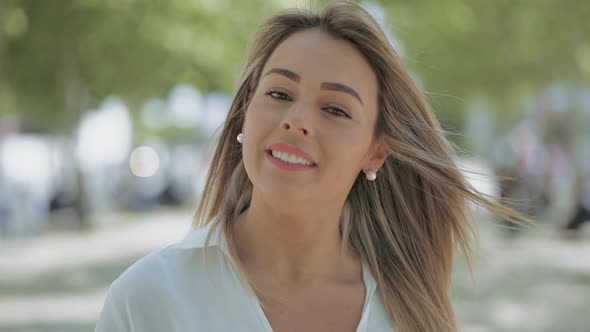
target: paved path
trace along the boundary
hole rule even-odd
[[[178,241],[188,232],[192,218],[192,211],[163,211],[138,215],[129,214],[103,215],[97,223],[105,225],[89,232],[55,232],[35,238],[14,240],[7,243],[0,243],[0,331],[91,331],[105,298],[108,285],[128,266],[147,253]]]

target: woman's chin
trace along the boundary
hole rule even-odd
[[[302,204],[308,204],[314,200],[313,191],[301,187],[297,188],[292,185],[284,185],[275,181],[268,186],[262,191],[264,195],[263,199],[274,208],[282,208],[289,209],[300,208]]]

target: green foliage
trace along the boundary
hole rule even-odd
[[[203,91],[232,91],[244,59],[244,54],[256,28],[263,20],[286,6],[313,8],[329,1],[207,0],[177,0],[155,1],[127,0],[0,0],[0,114],[18,113],[35,127],[45,130],[69,131],[77,122],[82,111],[96,105],[109,94],[121,95],[135,109],[147,98],[166,95],[173,86],[180,83],[192,84]],[[590,78],[590,2],[582,0],[488,1],[447,0],[388,1],[382,0],[381,4],[394,37],[403,47],[403,59],[423,85],[443,122],[452,127],[460,127],[465,101],[475,95],[492,99],[501,120],[508,121],[517,111],[518,102],[549,83],[557,80],[589,82]]]
[[[445,1],[422,1],[380,1],[388,13],[389,25],[395,37],[404,45],[406,62],[421,79],[427,91],[433,92],[432,98],[434,106],[445,118],[456,119],[458,112],[465,107],[464,100],[473,96],[486,96],[494,102],[500,120],[508,121],[517,111],[519,103],[550,83],[556,81],[590,81],[590,2],[582,0],[557,1],[545,0],[512,1],[508,0],[486,1],[449,0]]]
[[[119,0],[62,0],[58,1],[7,1],[0,9],[4,30],[5,58],[0,57],[0,68],[4,68],[5,75],[0,77],[0,98],[16,100],[9,108],[6,101],[0,113],[19,113],[37,126],[53,129],[58,118],[73,125],[78,120],[81,110],[96,104],[110,94],[120,95],[133,105],[139,105],[145,98],[166,94],[175,84],[186,83],[194,85],[204,91],[231,91],[242,63],[243,55],[253,32],[265,17],[277,11],[279,7],[263,0],[238,1],[188,0],[147,1]],[[71,126],[57,129],[69,130]]]

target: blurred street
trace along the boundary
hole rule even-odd
[[[73,231],[51,233],[26,240],[16,239],[11,242],[0,242],[0,332],[14,331],[24,332],[42,331],[71,332],[93,331],[95,322],[105,299],[107,289],[111,282],[136,260],[151,251],[179,241],[187,233],[191,222],[193,211],[161,210],[146,214],[127,214],[103,215],[97,223],[102,226],[84,233]]]
[[[53,232],[26,240],[22,239],[0,243],[0,332],[35,332],[39,331],[68,332],[92,331],[110,283],[131,264],[146,253],[179,241],[189,229],[193,211],[164,209],[142,214],[102,215],[96,229],[82,233],[71,231]],[[455,279],[454,302],[463,331],[481,332],[492,331],[560,331],[577,332],[588,331],[590,318],[587,313],[590,306],[590,230],[586,227],[577,239],[568,239],[558,234],[547,224],[541,223],[536,227],[508,237],[506,232],[484,215],[478,225],[480,236],[480,253],[475,258],[475,283],[471,281],[462,259],[458,259]]]

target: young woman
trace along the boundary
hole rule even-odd
[[[319,15],[299,11],[274,16],[260,28],[252,47],[213,158],[206,187],[197,211],[194,230],[182,242],[146,256],[121,275],[111,287],[95,331],[401,331],[457,331],[449,294],[454,254],[457,246],[469,254],[471,233],[466,214],[466,205],[471,200],[505,216],[516,217],[511,211],[488,200],[471,188],[454,163],[454,157],[436,118],[376,21],[360,6],[346,2],[335,2]]]

